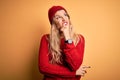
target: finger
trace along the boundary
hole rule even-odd
[[[84,74],[88,72],[85,70],[82,71],[83,75]]]
[[[81,70],[85,71],[90,67],[82,67]]]
[[[85,74],[80,74],[80,76],[83,76]]]
[[[81,66],[84,68],[91,68],[91,66]]]
[[[62,26],[61,31],[64,31],[65,27],[63,27]]]
[[[84,71],[81,75],[83,78],[85,75]]]
[[[86,69],[85,72],[86,73],[87,73]]]
[[[84,76],[84,73],[82,72],[79,74],[82,76]]]

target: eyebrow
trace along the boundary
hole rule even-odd
[[[59,15],[54,15],[57,16],[61,16]]]
[[[57,16],[61,16],[59,15],[54,15],[54,17]],[[63,14],[67,14],[67,15],[69,14],[65,13]]]

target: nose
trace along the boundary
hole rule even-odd
[[[65,17],[62,17],[62,21],[64,22],[65,21]]]

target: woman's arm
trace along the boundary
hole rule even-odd
[[[59,65],[55,64],[57,65],[51,64],[49,62],[48,49],[48,40],[47,42],[46,37],[48,36],[44,35],[41,40],[39,51],[39,69],[41,73],[48,75],[53,75],[62,76],[60,77],[64,76],[68,77],[66,76],[75,76],[76,72],[75,71],[71,71],[66,67],[62,65]]]
[[[80,40],[78,44],[77,45],[76,47],[74,44],[75,43],[67,44],[69,43],[65,43],[64,52],[65,56],[65,60],[67,63],[69,67],[72,71],[76,71],[80,66],[82,64],[84,52],[84,47],[85,41],[83,36],[81,34],[80,36]]]

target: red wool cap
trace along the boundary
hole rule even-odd
[[[52,20],[55,14],[58,10],[65,10],[63,11],[67,12],[65,8],[61,6],[53,6],[49,9],[48,13],[48,17],[49,17],[50,24],[52,24]]]

